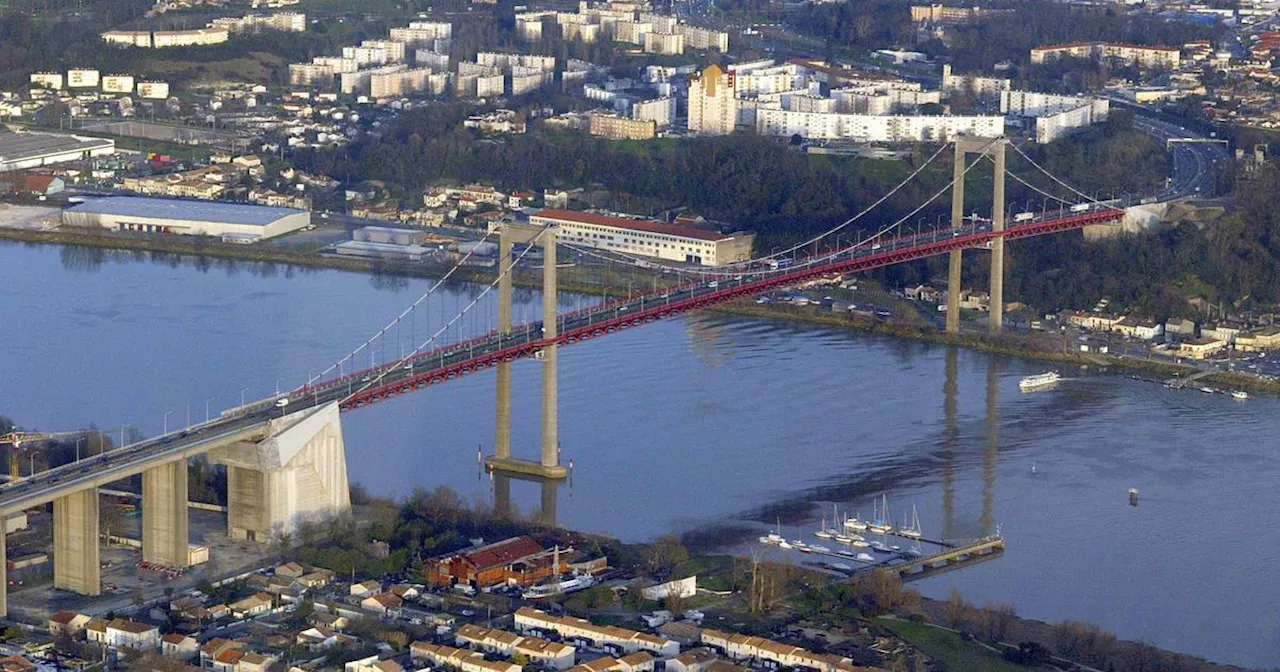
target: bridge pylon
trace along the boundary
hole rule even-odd
[[[495,435],[495,452],[484,461],[489,471],[504,472],[551,479],[564,479],[569,472],[560,463],[558,431],[558,355],[556,343],[548,343],[539,354],[542,366],[541,458],[537,462],[512,457],[511,450],[511,361],[500,361],[497,365]],[[511,263],[513,245],[538,243],[543,251],[543,274],[542,285],[543,309],[542,340],[552,340],[558,335],[557,238],[557,228],[515,223],[503,223],[499,233],[499,259],[500,269]],[[498,327],[500,334],[510,334],[512,327],[513,267],[499,276],[498,287],[499,306]]]
[[[961,136],[954,140],[955,152],[953,174],[951,218],[953,229],[961,229],[964,224],[964,185],[967,155],[972,154],[986,154],[992,157],[995,164],[993,184],[992,231],[997,234],[990,242],[992,257],[990,265],[989,334],[1001,334],[1003,321],[1004,236],[998,234],[1005,229],[1005,151],[1008,139]],[[962,288],[961,275],[962,251],[956,250],[949,253],[946,317],[946,332],[959,333],[959,305]]]

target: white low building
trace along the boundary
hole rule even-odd
[[[756,131],[762,135],[789,136],[795,135],[812,140],[845,140],[865,142],[944,142],[958,135],[967,135],[983,137],[998,137],[1004,135],[1004,116],[985,115],[888,115],[805,112],[763,108],[756,111]]]
[[[310,212],[286,208],[216,202],[118,196],[95,199],[62,211],[63,225],[131,231],[229,237],[238,237],[243,243],[266,239],[301,229],[310,223]]]
[[[741,233],[726,234],[695,228],[675,225],[644,219],[634,219],[584,212],[548,209],[540,211],[530,216],[530,223],[536,226],[557,225],[559,239],[566,243],[640,256],[646,256],[678,262],[713,266],[739,262],[750,259],[755,234]]]

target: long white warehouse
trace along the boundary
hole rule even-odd
[[[93,200],[66,210],[62,213],[62,223],[69,226],[96,227],[127,231],[217,236],[235,242],[252,242],[277,236],[306,227],[310,220],[310,212],[287,208],[218,202],[117,196]]]

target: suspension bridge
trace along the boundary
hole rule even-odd
[[[559,347],[818,278],[854,273],[949,254],[947,330],[958,331],[961,262],[964,249],[991,251],[991,332],[1001,330],[1004,242],[1116,222],[1137,199],[1096,200],[1056,178],[1006,139],[956,138],[869,207],[820,235],[774,254],[716,268],[693,268],[558,242],[555,227],[505,223],[496,233],[500,253],[496,277],[468,304],[407,353],[376,362],[376,344],[385,344],[414,314],[468,259],[468,255],[401,313],[357,348],[292,390],[224,411],[217,418],[0,485],[0,515],[54,502],[54,586],[87,595],[100,594],[98,489],[135,474],[143,474],[143,560],[178,567],[188,565],[187,459],[204,453],[228,469],[228,532],[235,538],[264,541],[310,518],[325,518],[349,507],[345,460],[339,414],[492,368],[498,372],[494,454],[485,461],[491,471],[551,480],[566,476],[558,454],[557,361]],[[559,246],[657,272],[679,274],[675,284],[558,315],[557,250]],[[511,455],[511,363],[528,357],[542,363],[542,439],[540,460],[522,460]],[[845,230],[919,176],[950,145],[955,156],[952,180],[900,219],[851,244],[839,245]],[[513,274],[534,248],[542,248],[542,319],[514,325],[512,317]],[[984,158],[995,164],[990,219],[964,217],[964,177]],[[1059,204],[1059,209],[1019,214],[1006,226],[1005,174]],[[464,317],[495,289],[498,297],[498,327],[473,337],[460,333]],[[903,224],[948,191],[952,192],[950,225],[909,232]],[[1069,196],[1057,196],[1006,170],[1005,148],[1012,148]],[[6,609],[4,575],[0,571],[0,611]],[[791,266],[769,262],[796,255]],[[367,357],[371,365],[357,369],[356,362]],[[823,250],[800,258],[800,250]]]

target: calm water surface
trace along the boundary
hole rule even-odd
[[[749,526],[761,530],[784,514],[789,536],[811,530],[833,502],[868,516],[873,496],[886,493],[895,519],[916,504],[927,536],[971,537],[1001,529],[1010,543],[1005,557],[915,584],[927,595],[944,598],[955,585],[974,601],[1009,601],[1028,618],[1092,620],[1120,634],[1223,662],[1262,667],[1280,664],[1280,587],[1267,572],[1279,556],[1276,442],[1268,426],[1280,407],[1272,397],[1243,402],[1111,376],[1072,372],[1054,389],[1022,395],[1016,380],[1045,367],[1028,362],[816,328],[701,314],[655,324],[567,348],[561,354],[561,434],[564,457],[574,461],[573,481],[551,492],[559,524],[640,541],[666,532]],[[334,271],[290,272],[241,264],[164,264],[61,248],[2,245],[0,251],[0,411],[28,427],[50,430],[128,424],[158,434],[167,411],[170,428],[238,403],[243,388],[250,399],[299,384],[311,370],[335,360],[424,291],[428,281],[383,281]],[[351,478],[382,494],[405,495],[419,486],[449,485],[465,495],[491,498],[495,484],[477,473],[476,447],[492,445],[493,373],[483,373],[343,416]],[[538,454],[538,363],[515,365],[514,451],[532,459]],[[481,289],[457,285],[443,292],[418,319],[401,327],[400,342],[420,341]],[[537,484],[513,482],[510,493],[520,511],[539,510],[544,494]],[[480,330],[492,321],[487,299],[465,322]],[[516,316],[536,314],[536,295],[525,293]],[[1140,488],[1141,506],[1129,507],[1126,491]],[[395,355],[395,336],[374,357]],[[591,300],[569,296],[567,308]]]

